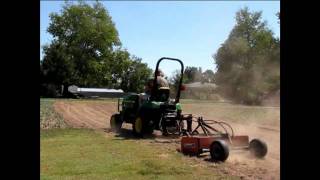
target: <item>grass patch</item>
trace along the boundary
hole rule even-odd
[[[187,179],[238,179],[233,177],[217,175],[211,169],[204,167],[193,167],[184,160],[182,155],[169,149],[165,158],[159,155],[163,153],[163,149],[154,147],[143,143],[143,140],[139,141],[135,140],[126,140],[109,136],[106,137],[102,132],[96,132],[92,130],[82,129],[50,129],[48,130],[42,130],[40,139],[41,143],[41,179],[115,179]]]
[[[52,99],[40,99],[40,128],[42,129],[59,128],[63,128],[67,127],[67,125],[64,121],[61,115],[54,111],[53,103],[56,101]]]

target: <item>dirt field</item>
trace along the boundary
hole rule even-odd
[[[218,164],[207,161],[209,156],[203,156],[202,158],[190,157],[185,157],[186,161],[194,161],[198,162],[199,166],[209,166],[213,168],[218,169],[221,173],[234,175],[238,176],[242,179],[280,179],[280,125],[278,116],[271,113],[278,113],[279,108],[272,110],[269,113],[268,107],[259,107],[262,108],[266,108],[266,111],[263,110],[258,116],[267,119],[273,117],[271,120],[258,121],[254,123],[252,120],[240,122],[227,116],[220,115],[224,113],[221,109],[229,108],[229,106],[224,107],[207,104],[202,104],[203,107],[190,103],[183,105],[184,113],[191,113],[203,115],[207,119],[217,119],[225,121],[231,124],[238,135],[247,134],[251,138],[260,138],[266,141],[268,145],[268,155],[262,160],[255,159],[250,157],[248,152],[240,151],[232,151],[228,159],[225,163]],[[107,133],[112,134],[108,129],[109,127],[109,119],[112,114],[117,111],[116,103],[109,101],[65,101],[57,101],[54,105],[55,111],[62,115],[68,125],[77,128],[89,128],[106,131]],[[178,138],[169,140],[159,136],[159,132],[155,132],[155,137],[148,140],[144,140],[143,142],[163,148],[177,148],[180,146]],[[130,137],[131,125],[125,124],[123,133]],[[245,112],[247,107],[242,106],[235,109],[240,113]],[[240,116],[244,119],[253,117]]]

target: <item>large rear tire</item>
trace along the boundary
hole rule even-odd
[[[115,132],[119,132],[121,128],[122,124],[122,122],[120,118],[120,114],[113,114],[110,119],[110,124],[111,130]]]
[[[254,139],[250,141],[249,146],[249,150],[251,154],[258,158],[262,158],[266,155],[268,150],[267,147],[266,143],[263,141],[259,139]]]
[[[210,151],[211,159],[214,161],[219,161],[223,162],[228,158],[229,154],[229,148],[226,142],[222,140],[216,140],[215,142],[214,140],[210,146]]]

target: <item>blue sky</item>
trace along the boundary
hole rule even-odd
[[[212,56],[226,39],[235,24],[235,12],[246,6],[251,10],[256,11],[262,11],[262,18],[268,22],[268,27],[274,32],[277,37],[280,37],[280,26],[277,22],[277,18],[275,14],[280,10],[280,1],[182,1],[171,2],[165,1],[156,1],[152,2],[146,1],[102,1],[116,25],[122,45],[132,54],[142,58],[144,62],[148,63],[149,67],[154,69],[158,59],[162,56],[179,58],[184,62],[185,66],[192,66],[201,67],[203,71],[207,69],[215,70],[215,65]],[[49,44],[52,37],[46,30],[50,22],[49,14],[53,12],[60,12],[65,1],[41,1],[40,32],[40,45]],[[175,64],[169,63],[164,63],[160,67],[169,77],[173,71],[179,67]],[[42,52],[40,48],[40,59],[42,56]]]

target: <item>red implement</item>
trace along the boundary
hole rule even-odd
[[[249,137],[247,136],[235,136],[228,138],[229,137],[224,137],[204,136],[190,136],[188,137],[186,136],[181,138],[181,149],[182,153],[190,155],[198,155],[205,152],[209,152],[210,150],[211,143],[217,140],[222,140],[226,142],[230,147],[235,148],[239,147],[240,148],[248,148],[249,146]]]

